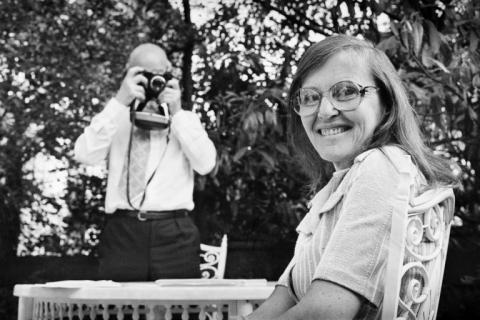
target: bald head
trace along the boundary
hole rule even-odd
[[[132,51],[128,59],[127,68],[135,66],[141,67],[148,71],[155,72],[165,72],[171,70],[171,64],[167,57],[166,53],[163,49],[156,45],[151,43],[146,43],[138,46]]]

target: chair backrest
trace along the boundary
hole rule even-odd
[[[202,261],[200,264],[200,269],[202,278],[223,279],[224,277],[226,263],[227,251],[227,235],[224,235],[221,242],[221,246],[215,246],[203,244],[200,245],[201,252],[200,255]]]
[[[449,188],[430,190],[418,197],[411,200],[408,211],[401,215],[393,215],[389,254],[385,278],[385,289],[382,314],[382,320],[402,319],[407,320],[411,319],[434,320],[436,317],[441,288],[448,245],[451,224],[453,220],[454,204],[453,191]]]

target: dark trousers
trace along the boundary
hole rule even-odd
[[[153,220],[141,221],[134,217],[119,213],[115,213],[112,215],[108,215],[106,224],[100,238],[99,249],[99,279],[127,282],[125,281],[152,281],[164,278],[200,278],[200,272],[199,267],[200,259],[199,255],[200,247],[199,232],[189,215],[179,215],[175,217],[161,220]]]

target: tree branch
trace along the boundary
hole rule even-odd
[[[329,36],[333,34],[333,31],[329,29],[324,29],[319,27],[316,21],[299,12],[295,10],[295,14],[294,15],[286,13],[285,11],[271,4],[269,0],[265,1],[259,0],[253,0],[254,3],[261,5],[264,9],[274,11],[282,15],[289,21],[294,24],[305,27],[306,29],[314,31],[321,34],[325,36]],[[303,19],[299,19],[300,15]],[[307,20],[308,24],[306,22]]]
[[[422,63],[418,58],[418,57],[413,54],[411,54],[417,64],[420,68],[423,73],[429,78],[435,82],[440,84],[451,91],[453,93],[460,98],[460,100],[464,101],[464,97],[453,87],[436,78],[426,69]]]
[[[391,20],[399,21],[402,19],[399,16],[392,13],[386,10],[383,10],[385,11],[381,11],[388,16]]]
[[[461,138],[448,138],[431,142],[429,142],[429,145],[434,146],[445,144],[450,144],[453,142],[464,142],[465,144],[472,145],[479,145],[480,143],[476,137],[473,137],[469,139]]]

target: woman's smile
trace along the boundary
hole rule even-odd
[[[330,136],[336,136],[348,131],[349,129],[350,131],[351,127],[343,126],[338,126],[334,127],[330,127],[328,128],[318,129],[317,131],[320,135],[325,137]]]

